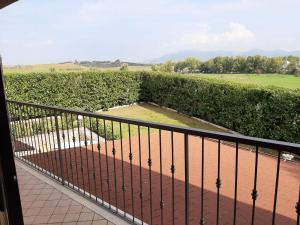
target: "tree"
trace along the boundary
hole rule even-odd
[[[128,65],[127,63],[123,63],[120,68],[120,71],[128,71],[129,70]]]
[[[185,63],[186,67],[190,73],[192,72],[196,72],[198,69],[201,63],[202,62],[198,59],[194,57],[188,57],[187,59],[186,57]]]
[[[159,71],[159,66],[157,65],[152,65],[151,68],[151,70],[155,72]]]
[[[167,61],[163,64],[160,66],[159,70],[163,72],[172,72],[174,71],[174,67],[175,63],[173,61],[169,60]]]

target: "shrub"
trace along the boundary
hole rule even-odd
[[[19,101],[31,102],[43,104],[60,106],[79,109],[87,111],[93,111],[101,109],[106,109],[114,106],[134,103],[139,100],[140,84],[140,78],[138,73],[132,72],[123,72],[115,71],[113,72],[93,72],[59,73],[39,73],[17,74],[6,75],[5,78],[6,91],[8,99],[13,99]]]
[[[67,73],[18,74],[6,76],[6,91],[9,99],[56,105],[90,111],[100,110],[119,105],[130,104],[139,101],[153,102],[163,106],[169,107],[186,114],[204,119],[208,121],[225,127],[246,135],[295,142],[300,142],[300,91],[271,87],[259,87],[241,84],[233,84],[227,81],[214,80],[190,75],[167,74],[160,72],[89,72]],[[111,127],[107,126],[107,139],[112,139]],[[101,136],[105,133],[102,123],[98,129]],[[92,130],[97,132],[97,127],[93,121]],[[119,133],[116,129],[114,136],[118,137]]]
[[[169,107],[186,114],[204,119],[211,122],[250,136],[295,142],[300,142],[299,131],[300,133],[300,91],[290,90],[272,87],[268,88],[248,85],[234,84],[227,82],[211,80],[194,76],[175,75],[157,74],[144,74],[141,90],[143,90],[141,98],[142,100],[156,103],[163,106]]]
[[[112,131],[111,121],[105,121],[105,127],[103,120],[98,120],[94,118],[90,118],[92,119],[86,119],[88,120],[84,122],[89,125],[86,126],[91,130],[100,136],[107,139],[107,140],[111,140],[115,139],[115,140],[120,138],[120,134],[119,134],[118,130],[114,130],[114,134]]]

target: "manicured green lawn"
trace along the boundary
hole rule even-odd
[[[197,76],[214,79],[220,79],[225,80],[236,83],[252,84],[262,86],[273,86],[286,88],[293,89],[300,89],[300,77],[295,76],[293,75],[271,74],[197,74]]]
[[[179,126],[203,129],[217,131],[225,131],[209,124],[207,124],[202,122],[185,115],[160,107],[149,104],[143,103],[145,104],[134,105],[127,107],[113,109],[109,111],[101,112],[102,114],[106,114],[111,115],[142,120],[151,122],[155,122],[174,125]],[[123,137],[128,136],[128,124],[122,124],[122,133]],[[138,134],[138,130],[137,126],[130,126],[131,135],[133,136]],[[114,125],[114,133],[119,134],[120,127],[119,123],[115,122]],[[147,133],[147,128],[141,126],[141,134]],[[152,131],[157,131],[156,129],[152,129]]]

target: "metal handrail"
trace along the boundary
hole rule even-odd
[[[62,107],[39,104],[19,101],[11,100],[7,100],[7,102],[24,105],[36,107],[51,110],[55,110],[66,113],[71,113],[76,115],[89,116],[100,119],[110,120],[118,122],[127,123],[134,125],[149,127],[159,129],[187,134],[192,135],[215,139],[219,139],[224,141],[237,142],[250,145],[263,147],[264,148],[271,148],[275,150],[284,151],[299,155],[300,155],[300,144],[281,141],[259,138],[242,135],[225,133],[224,132],[212,131],[202,129],[194,128],[190,128],[179,126],[154,122],[150,122],[136,119],[130,119],[122,117],[101,114],[92,112],[88,112],[71,109],[67,109]]]

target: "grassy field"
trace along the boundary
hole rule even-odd
[[[190,117],[186,115],[182,114],[160,107],[151,104],[143,103],[145,104],[134,105],[127,107],[113,109],[109,111],[101,112],[103,114],[123,117],[127,118],[138,119],[151,122],[155,122],[180,126],[192,128],[196,128],[210,130],[212,131],[229,132],[224,129],[219,128],[210,124],[205,123]],[[258,150],[263,153],[268,154],[276,156],[278,152],[271,149],[261,148]],[[127,138],[129,134],[128,124],[122,124],[122,137]],[[117,121],[113,123],[114,129],[114,134],[117,134],[120,138],[120,125]],[[130,128],[131,137],[138,135],[138,127],[133,125]],[[253,152],[256,147],[243,144],[240,144],[240,148],[251,149]],[[141,135],[146,135],[148,130],[144,127],[141,127],[140,130]],[[111,127],[111,122],[107,120],[107,127]],[[157,129],[151,129],[150,132],[157,132]],[[231,145],[234,143],[228,142],[222,142]]]
[[[195,74],[193,75],[212,79],[223,80],[236,83],[251,84],[261,86],[273,86],[286,88],[293,89],[300,89],[300,77],[292,75],[272,74]],[[61,64],[38,64],[34,65],[12,66],[4,66],[4,74],[20,73],[37,72],[69,72],[92,71],[98,71],[117,70],[121,69],[118,67],[112,67],[106,68],[92,67],[82,66],[77,64],[71,63],[65,63]],[[129,66],[129,71],[150,71],[152,67],[148,66]]]
[[[127,107],[118,108],[103,112],[100,114],[119,116],[127,118],[137,119],[151,122],[155,122],[180,126],[193,128],[197,128],[215,131],[226,131],[219,128],[192,118],[188,116],[160,107],[149,104],[143,103],[145,104],[134,105]],[[122,133],[123,137],[128,136],[128,125],[123,123],[122,128]],[[138,131],[137,126],[131,126],[130,130],[132,136],[137,135]],[[120,127],[119,123],[115,122],[114,125],[114,133],[119,134]],[[141,126],[141,134],[145,134],[147,132],[147,128]]]
[[[199,76],[207,78],[225,80],[236,83],[251,84],[257,85],[260,86],[273,86],[286,88],[293,89],[300,89],[300,77],[295,76],[293,75],[271,74],[197,74],[197,76]]]
[[[65,63],[61,64],[44,64],[28,65],[8,66],[4,66],[4,74],[20,73],[37,72],[71,72],[90,71],[99,71],[116,70],[120,70],[120,67],[98,68],[100,67],[87,67],[72,63]],[[129,66],[129,71],[134,71],[151,70],[151,66]]]

